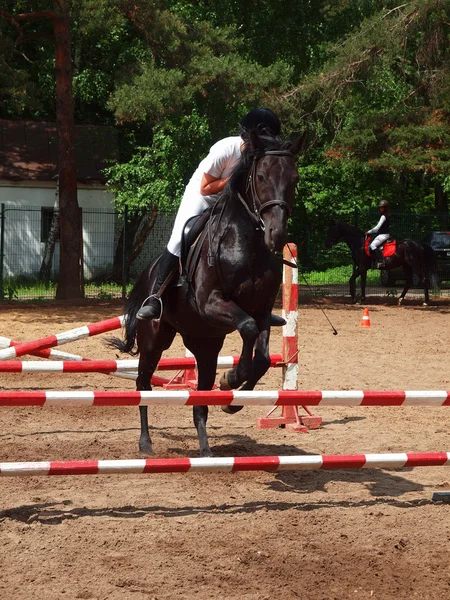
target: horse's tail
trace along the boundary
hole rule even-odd
[[[440,287],[438,274],[437,267],[437,261],[436,256],[433,249],[427,243],[422,244],[423,250],[425,275],[428,279],[430,283],[431,288],[436,289]]]
[[[151,277],[155,265],[158,259],[155,259],[148,268],[143,271],[133,287],[125,304],[124,314],[125,318],[125,325],[124,340],[116,337],[108,339],[108,345],[120,351],[134,356],[138,354],[138,350],[135,346],[138,321],[136,317],[137,312],[146,298],[149,296],[152,282]]]

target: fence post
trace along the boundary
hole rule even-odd
[[[122,299],[126,299],[126,287],[127,283],[126,264],[126,234],[128,219],[128,209],[126,205],[124,210],[123,225],[123,238],[122,261]]]
[[[3,268],[4,266],[4,243],[5,221],[5,204],[3,203],[1,204],[0,223],[0,302],[3,302],[4,298],[4,276],[3,278],[4,272]]]

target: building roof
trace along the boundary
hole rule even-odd
[[[13,121],[0,119],[0,179],[12,180],[43,181],[52,180],[58,174],[57,161],[57,130],[55,122]],[[77,170],[77,180],[81,182],[96,182],[105,183],[105,177],[101,170],[108,166],[108,160],[117,158],[117,139],[113,127],[92,125],[75,125],[75,143]]]

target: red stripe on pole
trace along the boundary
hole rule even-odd
[[[322,391],[308,391],[288,390],[282,390],[278,392],[278,399],[275,403],[275,405],[283,405],[284,402],[288,402],[289,405],[304,404],[308,406],[315,406],[321,403],[322,397]]]
[[[146,459],[146,463],[142,473],[165,473],[169,472],[174,473],[185,473],[189,471],[191,467],[191,463],[189,458],[182,458],[178,459]]]
[[[34,391],[30,392],[22,391],[0,391],[0,406],[12,406],[16,407],[27,406],[44,406],[46,401],[46,393],[41,391]]]
[[[0,368],[1,372],[22,372],[22,363],[23,362],[10,360],[11,361],[4,361],[0,362]]]
[[[89,336],[92,336],[107,332],[112,330],[119,329],[122,327],[121,321],[118,317],[114,317],[114,318],[87,325],[89,332]]]
[[[329,470],[330,469],[361,468],[365,466],[366,462],[366,458],[364,454],[362,455],[330,455],[322,457],[323,461],[320,468]]]
[[[284,307],[285,311],[293,312],[298,310],[298,284],[292,283],[290,284],[291,288],[289,296],[287,300],[286,304],[283,304],[283,309]]]
[[[221,403],[225,404],[230,403],[234,400],[234,396],[233,391],[207,391],[195,390],[189,392],[189,396],[185,403],[186,406],[204,406],[211,405],[211,400],[216,397],[221,400]]]
[[[446,453],[440,452],[442,453],[434,453],[431,456],[430,453],[407,453],[407,461],[404,467],[429,466],[442,466],[447,463],[448,458]]]
[[[406,396],[405,391],[392,391],[388,392],[378,391],[373,391],[369,390],[363,392],[363,398],[360,405],[363,406],[399,406],[403,404],[405,400]]]
[[[120,391],[115,392],[107,391],[95,391],[92,406],[111,406],[114,401],[114,406],[138,406],[141,401],[141,397],[140,392],[136,391],[126,391],[128,392]]]
[[[86,460],[82,461],[72,461],[68,462],[62,461],[50,461],[50,469],[48,475],[69,475],[98,474],[99,467],[98,464],[98,460]]]
[[[41,339],[28,342],[22,342],[14,345],[15,352],[15,356],[19,357],[20,356],[31,353],[36,350],[40,350],[58,345],[58,341],[56,336],[52,335]]]
[[[264,470],[273,471],[277,470],[280,464],[280,460],[278,456],[252,456],[250,457],[235,457],[233,466],[232,471],[251,471]]]

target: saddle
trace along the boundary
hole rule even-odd
[[[397,240],[389,238],[384,244],[378,247],[383,251],[384,257],[389,257],[396,253]],[[370,251],[369,246],[371,239],[370,237],[367,237],[364,244],[364,251],[367,256],[372,258],[372,255]]]
[[[185,280],[191,281],[197,265],[202,244],[204,238],[207,234],[208,230],[206,226],[212,214],[212,207],[208,207],[204,212],[189,219],[184,226],[182,239],[180,260],[181,266],[181,278]]]

